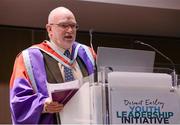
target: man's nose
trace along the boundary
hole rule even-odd
[[[73,27],[69,26],[67,28],[67,32],[73,32],[74,31]]]

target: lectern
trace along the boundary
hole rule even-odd
[[[122,72],[118,71],[108,72],[108,74],[105,70],[99,73],[99,78],[98,82],[87,81],[83,84],[79,90],[71,99],[65,106],[60,115],[62,124],[180,124],[180,92],[178,86],[172,86],[172,78],[171,74],[165,73],[157,73],[135,72]]]
[[[98,75],[98,81],[94,81],[94,75],[89,76],[86,80],[80,80],[81,84],[83,84],[72,98],[68,102],[60,113],[61,121],[62,124],[180,124],[180,91],[177,85],[176,73],[175,75],[172,69],[145,67],[144,68],[151,72],[145,72],[145,70],[138,70],[138,68],[142,69],[143,67],[133,67],[128,66],[128,69],[133,69],[133,71],[124,71],[121,69],[126,69],[125,66],[117,66],[105,65],[107,66],[98,67],[99,70]]]

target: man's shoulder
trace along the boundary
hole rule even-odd
[[[30,47],[26,48],[19,53],[17,54],[16,58],[21,57],[19,56],[23,56],[24,53],[27,54],[32,57],[33,56],[42,56],[42,54],[39,48],[38,47],[43,45],[44,42],[40,42],[42,43],[31,45]]]
[[[81,51],[85,50],[84,51],[89,55],[90,55],[90,58],[92,54],[92,58],[96,58],[96,54],[94,50],[94,49],[87,45],[79,43],[76,44],[80,44],[80,46],[84,49],[82,50],[81,48]]]
[[[36,49],[41,48],[45,46],[47,46],[47,45],[46,41],[44,41],[40,43],[34,44],[27,49]]]
[[[75,41],[74,44],[75,46],[79,46],[80,48],[87,49],[91,49],[88,45],[81,43]]]
[[[75,41],[74,43],[75,45],[79,45],[89,47],[89,46],[80,42]]]
[[[34,44],[24,49],[16,55],[18,56],[24,51],[28,51],[34,49],[38,49],[38,47],[43,46],[44,42],[44,41],[40,43]]]

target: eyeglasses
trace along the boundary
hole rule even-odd
[[[69,28],[69,27],[74,30],[78,30],[79,26],[80,25],[76,24],[71,23],[73,24],[64,23],[60,23],[58,24],[49,24],[52,25],[56,25],[61,28],[65,30],[68,30]]]

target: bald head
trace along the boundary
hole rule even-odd
[[[76,30],[77,23],[74,14],[68,9],[64,7],[58,7],[51,11],[48,18],[48,25],[47,23],[46,27],[50,40],[54,42],[57,46],[62,48],[67,49],[71,48],[76,37]]]
[[[48,19],[48,24],[55,23],[59,23],[57,21],[61,19],[62,18],[64,18],[64,16],[69,16],[70,18],[74,18],[75,22],[76,20],[74,14],[68,9],[64,7],[60,7],[53,9],[50,13]]]

